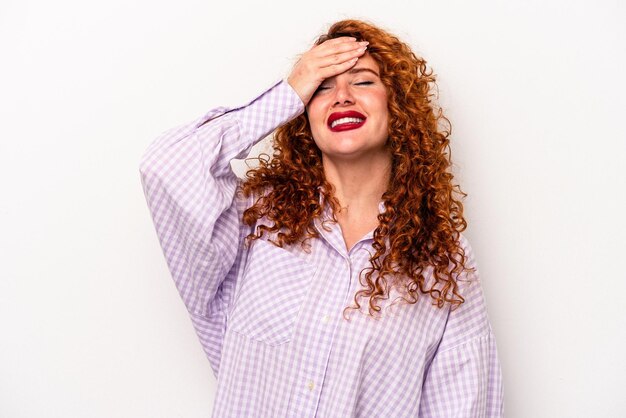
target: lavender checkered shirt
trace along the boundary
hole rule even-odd
[[[149,146],[139,166],[143,188],[167,264],[218,381],[213,417],[500,417],[503,413],[503,392],[495,339],[489,322],[478,273],[468,273],[457,279],[465,302],[456,310],[434,308],[430,296],[421,296],[416,304],[391,303],[401,294],[392,290],[389,300],[381,302],[383,309],[381,318],[368,317],[365,312],[350,311],[349,322],[342,317],[343,308],[351,304],[360,285],[359,274],[369,263],[373,233],[367,234],[347,252],[339,225],[328,222],[323,229],[319,218],[314,223],[322,237],[312,240],[309,253],[297,245],[281,249],[263,239],[246,248],[242,240],[251,230],[241,222],[241,212],[253,202],[237,193],[238,180],[230,168],[230,160],[247,155],[251,146],[280,126],[303,112],[303,104],[287,82],[281,81],[244,107],[234,109],[218,108],[190,123],[164,133]],[[471,266],[476,263],[466,238],[461,238]],[[323,218],[330,218],[328,208]]]

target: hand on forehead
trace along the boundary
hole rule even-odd
[[[297,93],[305,105],[310,101],[313,95],[321,83],[326,79],[345,72],[354,66],[359,58],[364,55],[368,42],[360,42],[352,37],[339,37],[325,41],[318,45],[313,46],[310,50],[304,53],[294,67],[287,81]]]

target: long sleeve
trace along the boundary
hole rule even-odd
[[[285,81],[281,81],[248,104],[236,109],[218,108],[187,124],[164,133],[149,146],[141,159],[140,170],[143,189],[159,240],[170,272],[216,375],[218,371],[225,326],[225,314],[232,301],[236,277],[235,270],[241,246],[241,204],[236,195],[238,180],[230,168],[231,160],[245,155],[255,143],[303,111],[303,105],[296,93]]]
[[[502,379],[495,338],[488,317],[482,288],[472,250],[466,239],[462,237],[462,243],[468,257],[467,266],[473,266],[476,270],[459,281],[462,295],[466,301],[458,308],[450,312],[443,337],[433,360],[427,372],[423,386],[419,417],[443,417],[503,417],[503,394]]]

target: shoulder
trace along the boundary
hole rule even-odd
[[[458,240],[458,244],[464,258],[463,261],[465,267],[465,271],[458,276],[457,279],[460,282],[459,285],[475,280],[479,280],[478,267],[473,247],[468,239],[464,234],[460,233]]]

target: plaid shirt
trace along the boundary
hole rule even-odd
[[[280,126],[303,112],[303,104],[288,83],[281,81],[245,106],[236,109],[216,108],[197,120],[162,134],[147,148],[140,165],[142,185],[167,264],[218,381],[213,417],[500,417],[503,413],[503,391],[495,338],[489,322],[478,273],[466,273],[457,279],[464,302],[457,310],[435,308],[429,295],[421,295],[416,304],[392,303],[401,295],[393,288],[388,300],[379,302],[383,308],[380,318],[368,317],[366,312],[350,311],[349,321],[342,317],[343,309],[352,303],[355,292],[360,288],[359,273],[368,266],[372,249],[372,231],[347,251],[339,226],[333,222],[321,223],[331,218],[328,207],[324,216],[314,221],[321,238],[312,240],[309,252],[297,245],[278,248],[263,238],[246,247],[242,239],[252,230],[241,222],[242,211],[253,203],[236,192],[239,181],[230,168],[231,159],[244,157],[254,144]],[[475,266],[472,250],[465,238],[460,237],[470,266]]]

